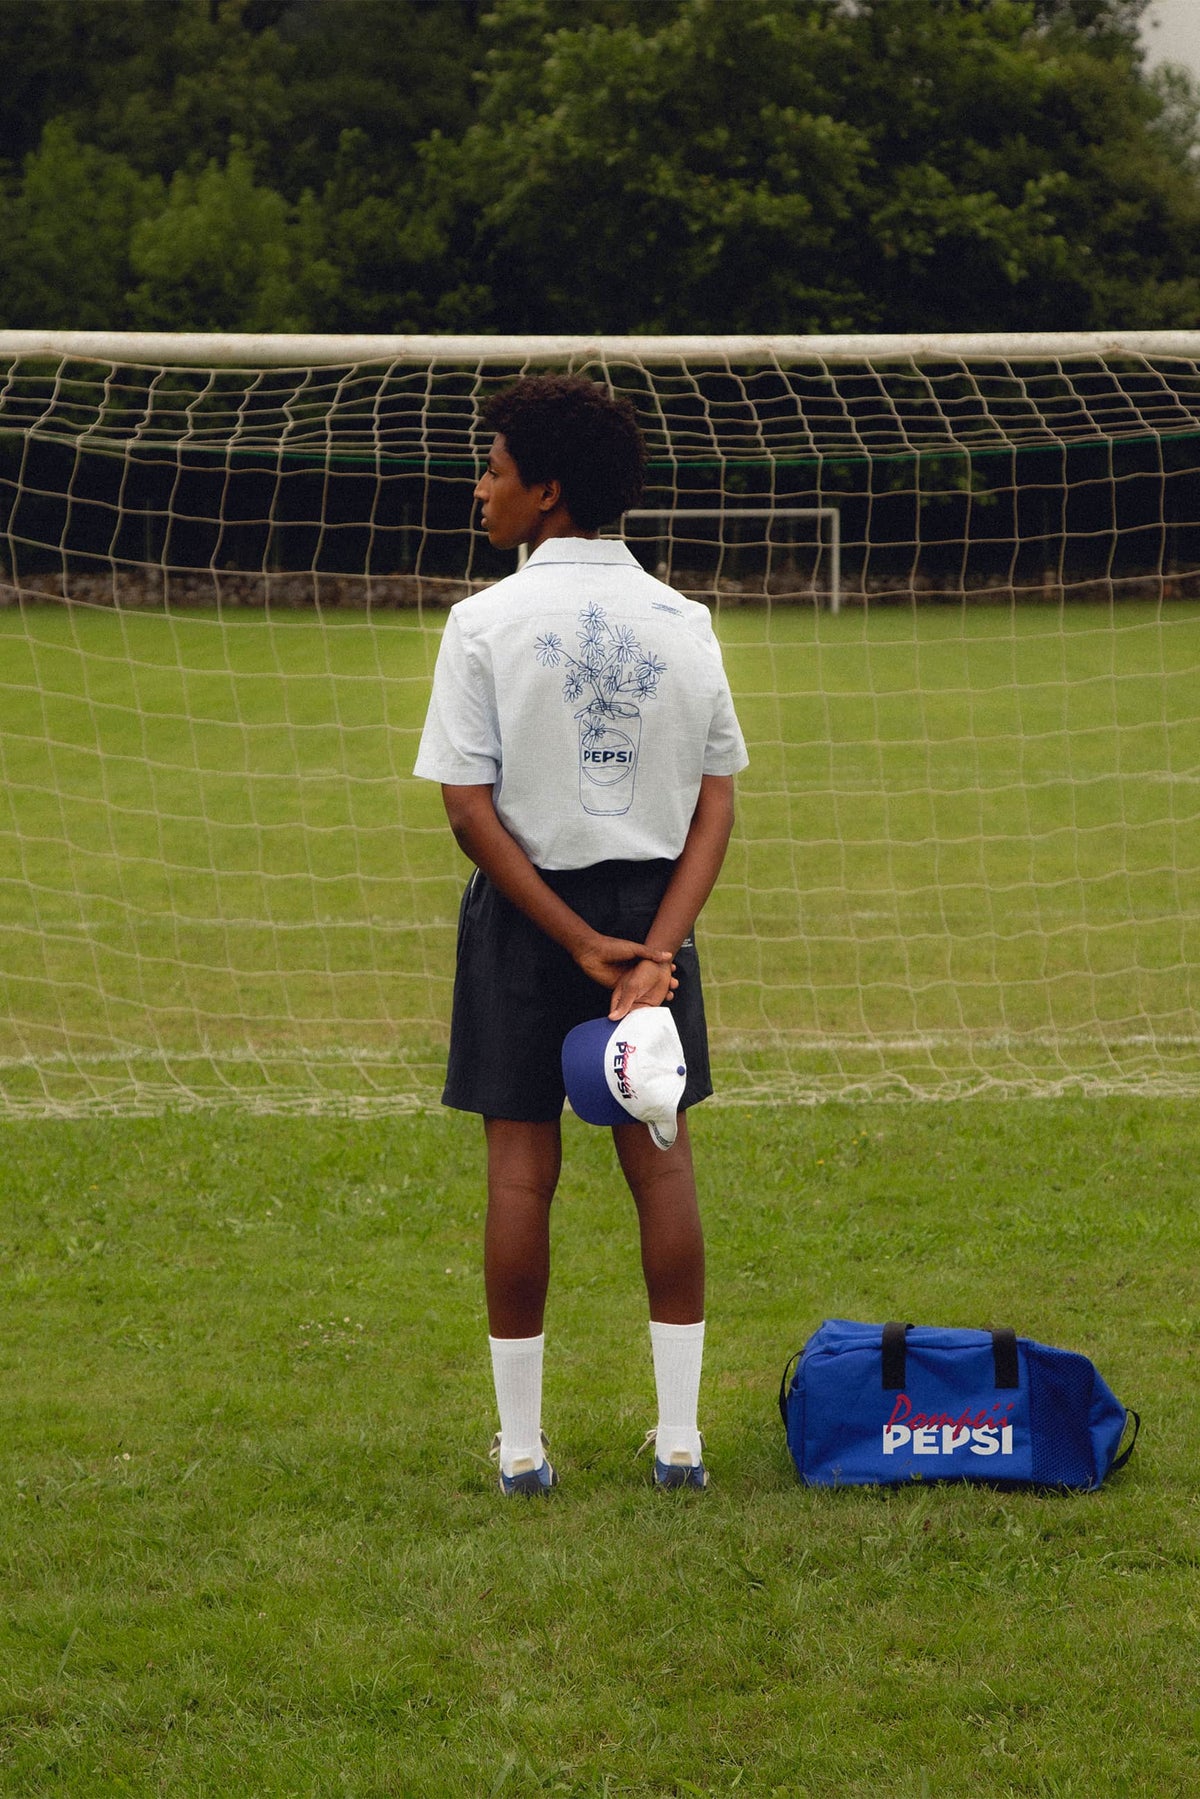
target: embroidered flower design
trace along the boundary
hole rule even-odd
[[[634,660],[640,654],[632,627],[622,626],[616,628],[611,632],[613,645],[612,653],[616,661],[622,665]]]
[[[659,680],[667,667],[650,652],[641,658],[634,672],[635,691],[639,697],[652,697],[656,692]]]
[[[573,706],[586,697],[586,703],[574,716],[587,719],[594,726],[615,715],[623,702],[653,698],[667,666],[652,653],[642,650],[633,628],[627,625],[610,626],[603,608],[593,602],[578,613],[578,656],[570,654],[557,634],[549,630],[536,640],[537,659],[544,666],[556,667],[565,662],[563,699]]]

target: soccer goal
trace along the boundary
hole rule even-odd
[[[645,565],[712,608],[750,750],[730,858],[699,930],[720,1098],[732,1102],[1087,1091],[1200,1093],[1200,333],[930,338],[260,338],[0,332],[0,1112],[10,1116],[232,1104],[267,1111],[406,1109],[434,1103],[440,1088],[458,894],[465,874],[432,789],[410,775],[446,607],[516,566],[486,543],[471,498],[484,454],[480,402],[517,373],[559,367],[586,373],[631,398],[648,439],[649,484],[624,532]]]

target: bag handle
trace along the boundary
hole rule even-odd
[[[1140,1413],[1127,1408],[1127,1417],[1133,1420],[1133,1434],[1127,1446],[1114,1460],[1110,1466],[1108,1472],[1113,1473],[1123,1468],[1129,1460],[1134,1450],[1140,1428]]]
[[[906,1358],[906,1336],[912,1325],[890,1320],[883,1328],[882,1339],[881,1379],[884,1391],[899,1391],[905,1384]],[[1008,1327],[991,1330],[994,1370],[994,1387],[999,1390],[1019,1388],[1019,1365],[1016,1332]]]
[[[786,1429],[788,1421],[787,1414],[787,1394],[789,1382],[789,1377],[798,1362],[802,1351],[798,1350],[788,1361],[783,1372],[779,1394],[779,1410]]]
[[[884,1324],[882,1336],[882,1388],[886,1391],[897,1391],[903,1388],[905,1381],[906,1355],[906,1333],[913,1326],[894,1321]]]

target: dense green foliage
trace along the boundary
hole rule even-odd
[[[1200,301],[1200,185],[1196,99],[1184,76],[1147,77],[1135,38],[1144,0],[496,0],[487,11],[475,0],[0,0],[0,138],[10,159],[0,165],[0,325],[17,326],[364,330],[790,330],[1191,325]]]

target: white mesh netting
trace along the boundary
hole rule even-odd
[[[650,566],[712,605],[751,752],[727,871],[700,927],[719,1094],[730,1100],[1093,1090],[1200,1091],[1196,968],[1200,960],[1200,334],[1122,341],[491,343],[321,345],[295,368],[296,344],[216,345],[230,365],[200,367],[198,345],[0,336],[0,985],[0,1107],[12,1116],[231,1102],[271,1110],[406,1108],[437,1100],[462,875],[434,790],[409,776],[446,605],[513,566],[489,548],[473,517],[480,397],[521,370],[570,365],[630,394],[650,440],[651,482],[628,537]]]

